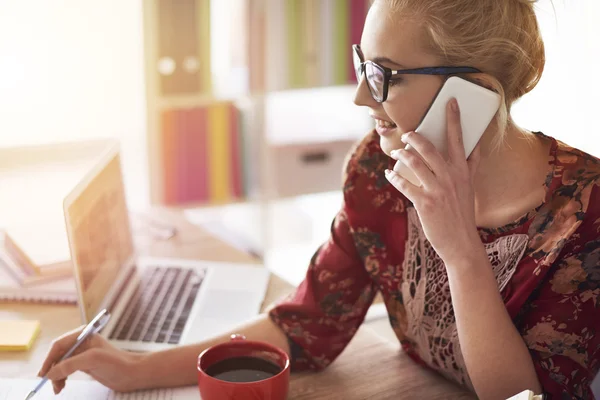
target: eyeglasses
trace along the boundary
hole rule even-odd
[[[387,98],[390,81],[398,80],[403,75],[409,74],[416,75],[449,75],[463,73],[477,73],[482,72],[476,68],[470,67],[449,67],[445,66],[398,70],[394,70],[380,65],[370,60],[365,61],[359,45],[353,45],[353,62],[357,80],[360,84],[362,74],[365,74],[367,85],[374,100],[380,103],[384,102]]]

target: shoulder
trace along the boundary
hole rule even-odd
[[[552,167],[552,171],[547,180],[547,196],[543,206],[539,209],[535,219],[531,225],[529,233],[533,240],[533,244],[540,244],[545,253],[552,255],[549,259],[554,259],[567,241],[574,238],[589,240],[599,235],[592,228],[600,218],[600,159],[555,139],[551,138],[552,142],[552,151],[549,161]]]
[[[586,231],[586,239],[598,239],[600,235],[598,229],[590,229],[594,226],[598,228],[600,221],[600,159],[592,155],[557,140],[554,171],[554,177],[557,181],[554,186],[553,198],[556,199],[555,203],[570,203],[570,209],[574,210],[581,224],[579,231]]]
[[[373,130],[355,144],[348,153],[345,159],[342,178],[344,198],[347,207],[357,211],[375,210],[385,208],[389,210],[404,208],[403,200],[397,191],[390,191],[391,186],[385,177],[384,170],[393,168],[394,160],[387,156],[381,149],[377,133]]]
[[[557,194],[564,196],[571,196],[576,200],[585,200],[589,199],[593,191],[598,189],[600,182],[600,159],[592,155],[554,139],[555,143],[554,170],[554,178],[559,178],[556,187]],[[585,203],[584,207],[586,211],[590,206],[598,208],[600,205],[596,204]]]

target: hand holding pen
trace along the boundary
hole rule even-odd
[[[101,331],[107,323],[111,315],[104,309],[85,327],[77,337],[76,341],[60,359],[58,363],[70,357],[85,340],[90,336]],[[49,360],[48,358],[45,364],[40,372],[40,373],[44,372],[44,375],[42,379],[34,389],[30,392],[26,398],[26,400],[32,399],[41,389],[48,380],[50,378],[45,373],[51,366],[46,365]]]

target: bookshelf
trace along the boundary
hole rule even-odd
[[[350,44],[359,41],[369,0],[145,0],[143,4],[149,174],[152,203],[183,207],[253,201],[265,202],[284,197],[335,190],[341,187],[342,163],[350,147],[372,127],[366,113],[360,114],[352,103],[355,79],[351,61]],[[225,58],[215,50],[224,45],[230,52],[230,59],[220,63],[215,73],[214,62]],[[229,75],[241,90],[221,90]],[[168,135],[182,139],[169,142]],[[236,12],[224,12],[228,8]]]

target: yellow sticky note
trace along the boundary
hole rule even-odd
[[[38,335],[40,330],[40,325],[39,321],[21,320],[0,320],[0,352],[5,351],[28,351]]]

